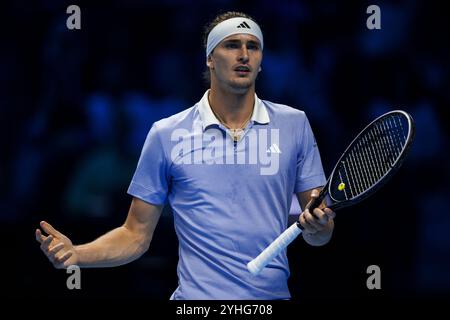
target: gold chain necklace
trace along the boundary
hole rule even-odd
[[[217,118],[225,127],[229,129],[234,142],[238,142],[241,138],[244,132],[244,130],[243,130],[246,126],[248,122],[251,118],[253,113],[253,109],[252,111],[247,119],[237,128],[232,128],[228,125],[226,123],[214,110],[211,106],[211,111],[212,109],[213,113]]]

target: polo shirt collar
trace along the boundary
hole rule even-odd
[[[214,114],[210,106],[208,98],[210,89],[208,89],[203,96],[198,105],[198,109],[200,117],[202,122],[202,127],[205,131],[209,126],[214,125],[220,125],[221,123]],[[259,99],[255,92],[255,100],[253,112],[251,119],[252,122],[261,124],[265,124],[269,123],[270,119],[266,108],[263,102]]]

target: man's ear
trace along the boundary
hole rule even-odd
[[[211,55],[208,55],[206,62],[206,64],[210,69],[214,69],[214,67],[211,57]]]

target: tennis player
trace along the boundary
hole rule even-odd
[[[264,43],[262,32],[255,20],[243,13],[227,12],[215,18],[206,29],[205,54],[210,80],[210,86],[198,103],[182,112],[154,123],[147,137],[134,175],[128,190],[133,199],[125,223],[92,242],[76,246],[68,238],[44,221],[40,225],[47,236],[37,229],[36,236],[43,251],[56,268],[65,268],[73,264],[83,267],[107,267],[125,264],[138,258],[147,251],[164,205],[168,202],[173,210],[175,227],[179,242],[178,285],[170,299],[290,299],[287,281],[290,274],[286,251],[279,255],[256,277],[246,269],[246,264],[257,255],[282,232],[287,228],[290,205],[295,193],[303,209],[326,182],[317,145],[305,113],[285,105],[262,100],[255,94],[255,81],[261,69]],[[332,236],[334,212],[324,207],[311,213],[306,209],[299,218],[304,230],[302,235],[309,244],[317,246],[327,243]]]

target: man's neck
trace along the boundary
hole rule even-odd
[[[209,93],[208,100],[211,107],[216,114],[229,126],[234,128],[239,126],[248,119],[253,111],[255,95],[254,87],[251,88],[244,93],[237,93],[239,94],[228,92],[212,87]]]

